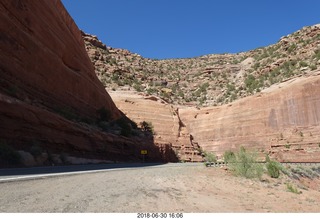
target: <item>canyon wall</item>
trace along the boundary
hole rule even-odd
[[[96,110],[102,107],[106,107],[113,113],[113,117],[118,118],[120,114],[110,97],[105,91],[101,83],[97,78],[95,74],[94,69],[86,52],[82,36],[80,31],[59,0],[45,1],[17,1],[5,0],[0,2],[0,45],[1,51],[0,56],[1,86],[0,91],[9,95],[14,96],[23,101],[53,109],[69,110],[82,116],[91,117],[96,114]]]
[[[279,161],[286,162],[320,162],[320,79],[320,72],[316,71],[308,76],[302,76],[274,85],[258,94],[239,100],[227,105],[200,108],[181,106],[176,106],[169,104],[157,97],[131,91],[114,91],[110,93],[117,106],[129,117],[137,122],[148,121],[154,125],[155,135],[155,142],[164,143],[171,143],[180,160],[193,162],[202,161],[201,150],[216,152],[219,159],[223,159],[223,153],[228,150],[237,151],[242,145],[249,150],[258,152],[260,159],[264,160],[266,154]]]
[[[56,163],[60,165],[67,156],[112,162],[125,161],[141,161],[140,149],[145,149],[149,150],[148,161],[168,161],[172,155],[169,144],[154,145],[153,139],[134,136],[124,137],[112,130],[106,131],[99,128],[99,109],[104,109],[108,117],[106,122],[110,122],[125,118],[115,105],[94,72],[94,68],[86,52],[81,32],[59,0],[39,1],[2,0],[0,4],[0,119],[0,139],[1,155],[0,166],[11,166],[11,161],[6,161],[7,146],[19,151],[23,158],[24,164],[39,165]],[[115,125],[110,128],[115,127],[119,130],[119,126]],[[61,157],[54,161],[53,157]]]
[[[227,105],[197,109],[193,108],[180,109],[179,114],[181,119],[194,139],[204,150],[213,151],[221,158],[225,150],[235,150],[242,146],[260,152],[261,157],[268,154],[280,161],[320,162],[320,79],[319,72],[314,72],[313,76],[296,78],[273,86],[256,95],[239,100]]]
[[[111,70],[104,65],[112,64],[112,75],[118,81],[117,88],[122,87],[127,78],[121,73],[127,70],[126,66],[113,66],[117,60],[111,55],[116,54],[116,50],[109,49],[96,38],[85,34],[80,31],[59,0],[43,1],[2,0],[0,6],[0,145],[7,144],[24,153],[32,152],[32,148],[41,148],[49,162],[49,154],[62,155],[113,162],[124,161],[141,161],[141,149],[148,149],[148,161],[202,161],[202,150],[214,152],[221,158],[225,150],[235,150],[242,146],[258,151],[262,158],[266,153],[280,161],[291,161],[320,162],[320,130],[319,126],[320,114],[320,77],[318,71],[274,85],[255,95],[238,100],[226,105],[199,108],[173,105],[154,95],[138,94],[123,89],[112,92],[113,101],[95,74],[106,80],[103,76]],[[117,134],[111,123],[126,116],[138,123],[145,121],[153,123],[155,133],[153,137],[140,134],[128,137]],[[162,96],[171,95],[176,91],[161,86],[177,86],[169,81],[158,81],[151,75],[153,84],[160,83]],[[131,85],[140,85],[135,81],[144,78],[140,75],[133,75],[128,71]],[[135,54],[135,59],[140,60],[134,70],[154,62],[151,60],[143,61]],[[99,121],[99,109],[104,109],[108,116],[108,121]],[[49,164],[36,159],[38,165]],[[101,70],[96,72],[91,61]],[[95,45],[99,50],[94,49],[91,44]]]
[[[119,108],[129,117],[138,122],[149,121],[154,124],[156,142],[169,142],[178,155],[179,159],[185,161],[201,161],[202,150],[216,152],[220,159],[226,150],[236,150],[241,146],[257,151],[263,160],[266,153],[280,161],[319,161],[320,140],[319,135],[319,89],[317,85],[320,58],[319,47],[320,25],[314,25],[300,30],[287,36],[282,37],[276,44],[250,51],[237,54],[215,54],[186,59],[152,60],[140,56],[127,50],[108,47],[101,42],[98,37],[83,33],[86,49],[91,60],[95,67],[96,74],[108,90],[113,90],[112,97]],[[133,90],[138,91],[132,96]]]
[[[185,126],[181,121],[178,114],[177,108],[161,99],[154,96],[138,94],[137,92],[127,91],[118,91],[112,92],[109,93],[119,109],[125,113],[131,119],[139,124],[144,121],[149,122],[152,124],[154,131],[154,141],[156,144],[163,145],[170,144],[173,151],[174,150],[179,160],[190,162],[199,162],[203,160],[198,145],[193,143],[189,133]]]

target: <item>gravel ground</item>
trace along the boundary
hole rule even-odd
[[[163,165],[154,167],[109,171],[98,173],[93,173],[31,180],[0,183],[0,212],[78,212],[101,212],[106,213],[117,212],[121,213],[152,212],[182,212],[186,213],[197,212],[209,212],[213,213],[220,212],[320,212],[319,204],[320,198],[320,192],[318,187],[312,189],[304,188],[301,194],[295,194],[287,191],[283,179],[276,180],[270,179],[263,182],[256,180],[251,180],[232,176],[228,171],[218,168],[207,168],[202,165],[191,165],[177,164],[175,165]]]

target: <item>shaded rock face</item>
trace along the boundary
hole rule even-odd
[[[140,152],[142,149],[150,151],[149,152],[147,161],[177,161],[173,152],[170,144],[154,144],[153,139],[129,138],[112,134],[101,131],[96,127],[74,122],[66,119],[58,115],[45,110],[41,110],[32,106],[4,95],[0,95],[1,122],[0,126],[1,138],[8,140],[8,143],[14,143],[16,150],[29,150],[37,143],[43,152],[58,155],[64,155],[94,159],[99,159],[104,162],[133,161],[138,161],[142,159]],[[48,164],[52,164],[51,160],[44,160],[43,162],[37,165]]]
[[[226,150],[235,150],[242,146],[259,151],[261,156],[268,154],[280,161],[288,162],[292,161],[309,162],[320,162],[320,95],[320,79],[319,72],[315,72],[314,76],[302,78],[297,78],[274,87],[269,88],[254,96],[245,98],[228,105],[198,109],[183,109],[179,110],[180,118],[194,138],[205,150],[216,152],[221,157]]]
[[[95,116],[97,108],[105,107],[110,110],[115,118],[120,116],[119,112],[95,75],[93,67],[86,53],[81,33],[74,22],[65,9],[61,2],[57,0],[40,2],[34,1],[17,1],[5,0],[0,3],[1,16],[0,23],[0,45],[1,51],[0,56],[1,86],[0,91],[10,96],[14,96],[19,99],[26,102],[51,109],[67,109],[82,116],[91,117]]]
[[[41,1],[2,0],[0,4],[0,121],[0,143],[12,147],[23,155],[23,162],[27,165],[42,165],[54,162],[50,154],[57,156],[64,154],[68,156],[102,160],[106,162],[129,161],[141,161],[140,149],[145,149],[149,150],[148,160],[153,161],[169,160],[174,156],[169,144],[155,145],[152,139],[147,139],[136,137],[127,138],[110,132],[106,132],[99,128],[96,122],[99,117],[97,110],[104,108],[108,114],[110,121],[122,118],[123,114],[119,111],[95,74],[93,66],[86,52],[80,31],[59,0]],[[34,157],[35,163],[32,157],[32,149],[36,144],[39,149],[40,153],[47,154],[45,159]],[[1,165],[7,165],[2,160]]]

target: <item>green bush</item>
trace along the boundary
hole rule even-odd
[[[284,168],[283,167],[279,162],[273,161],[270,159],[268,155],[266,157],[266,163],[267,171],[268,175],[272,177],[273,178],[278,178],[280,175],[280,171],[283,171]]]
[[[314,59],[315,57],[318,61],[320,58],[320,49],[316,49],[318,50],[315,50]]]
[[[229,165],[231,170],[236,176],[240,176],[248,178],[261,178],[262,175],[264,170],[262,165],[258,163],[257,162],[257,155],[254,153],[248,153],[244,147],[241,147],[239,151],[235,153],[235,155],[234,159],[230,160],[229,161]]]
[[[231,161],[235,159],[235,155],[234,152],[233,152],[229,150],[230,151],[225,151],[223,157],[224,157],[224,161],[225,163],[229,163]]]
[[[272,177],[273,178],[279,178],[280,175],[281,165],[279,162],[273,161],[270,160],[270,161],[266,163],[266,164],[268,175]]]
[[[288,191],[296,194],[300,194],[301,192],[302,191],[298,191],[298,189],[294,186],[289,183],[287,183],[287,189]]]
[[[152,133],[150,134],[154,134],[154,128],[151,122],[142,121],[144,122],[140,122],[140,126],[142,130],[142,131]]]
[[[124,117],[119,118],[121,119],[116,120],[117,125],[121,128],[121,135],[125,136],[126,137],[130,136],[132,133],[132,127],[129,119],[128,119]]]
[[[259,83],[259,79],[258,81],[253,75],[248,75],[246,79],[245,80],[245,85],[248,91],[251,93],[256,90],[262,86],[263,85]]]
[[[213,163],[217,162],[217,158],[215,154],[216,153],[210,152],[204,152],[206,162]]]

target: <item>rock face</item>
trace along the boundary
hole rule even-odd
[[[236,101],[231,104],[217,107],[210,107],[199,109],[183,109],[179,110],[179,114],[182,121],[186,125],[190,133],[203,149],[216,152],[218,156],[222,156],[224,151],[237,149],[242,146],[259,151],[261,156],[268,154],[280,161],[289,162],[293,161],[306,162],[320,162],[320,95],[320,72],[314,72],[314,76],[302,78],[297,78],[267,89],[256,95]]]
[[[154,96],[143,95],[130,91],[118,91],[114,92],[109,92],[111,96],[118,108],[126,114],[130,118],[139,124],[144,121],[149,122],[153,125],[154,131],[154,141],[156,145],[165,145],[170,144],[176,155],[179,160],[189,162],[199,162],[203,160],[200,152],[200,148],[197,143],[193,142],[187,129],[181,121],[176,107],[167,103],[161,99]]]
[[[243,146],[252,151],[257,151],[263,161],[266,154],[275,159],[282,162],[320,162],[320,80],[320,71],[315,71],[312,76],[296,78],[269,88],[256,95],[236,101],[231,104],[215,107],[209,107],[199,108],[171,105],[156,97],[139,95],[129,91],[115,91],[110,93],[117,106],[128,116],[138,122],[149,121],[154,124],[155,136],[155,142],[170,142],[180,160],[193,162],[202,161],[201,150],[215,152],[219,159],[223,159],[223,153],[228,150],[235,151]]]
[[[95,75],[93,67],[86,53],[81,33],[59,0],[39,2],[27,1],[16,1],[6,0],[0,2],[1,12],[1,17],[0,26],[1,30],[0,43],[1,50],[0,57],[1,61],[0,65],[1,77],[1,92],[12,96],[16,96],[20,100],[51,109],[69,110],[81,116],[92,117],[96,114],[96,110],[102,107],[106,107],[113,113],[113,117],[118,118],[121,114],[116,108],[110,97],[104,90],[102,85]]]
[[[148,159],[156,161],[165,160],[169,161],[172,151],[169,145],[164,144],[156,146],[151,139],[147,139],[136,137],[127,138],[111,132],[105,132],[95,123],[99,117],[97,110],[104,109],[108,116],[108,120],[113,121],[124,117],[115,105],[94,72],[94,69],[85,49],[82,34],[59,0],[38,1],[2,0],[0,4],[0,121],[0,138],[1,148],[5,144],[19,151],[28,166],[35,162],[39,164],[50,164],[54,157],[65,154],[69,156],[110,162],[125,161],[137,161],[141,159],[140,149],[149,149]],[[46,160],[36,156],[36,151],[43,153]],[[34,156],[35,160],[33,163],[30,156]],[[6,164],[0,161],[0,166]]]

